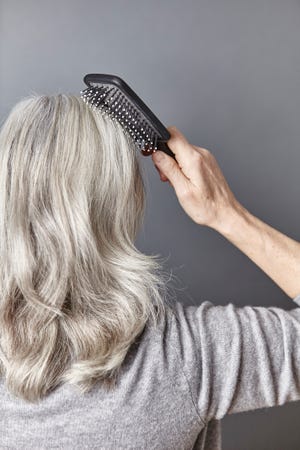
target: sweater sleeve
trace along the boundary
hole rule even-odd
[[[205,301],[199,306],[185,306],[178,301],[172,323],[172,343],[176,349],[179,360],[179,365],[185,375],[197,413],[204,423],[214,419],[221,419],[228,414],[282,405],[288,402],[300,400],[300,295],[293,300],[299,305],[295,308],[287,311],[277,307],[254,307],[250,306],[238,307],[231,303],[224,306],[216,305],[209,301]]]

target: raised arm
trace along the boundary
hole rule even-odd
[[[250,306],[238,307],[231,303],[221,307],[205,300],[200,306],[184,306],[177,302],[169,338],[164,343],[177,350],[178,362],[175,368],[176,373],[182,370],[188,383],[198,415],[204,423],[214,418],[221,419],[226,415],[251,410],[282,405],[288,402],[300,400],[300,308],[296,307],[290,311],[275,307],[256,307]],[[209,226],[223,235],[244,253],[268,275],[294,300],[300,293],[300,244],[261,221],[246,210],[236,199],[230,189],[214,157],[208,150],[192,146],[176,128],[170,127],[171,139],[167,143],[176,156],[176,161],[164,153],[162,161],[158,159],[159,152],[153,155],[153,161],[157,165],[162,181],[169,180],[175,191],[181,205],[188,215],[198,224]]]
[[[229,213],[224,221],[215,225],[214,228],[244,253],[272,279],[287,295],[293,299],[300,293],[300,243],[287,236],[264,222],[252,214],[240,205],[238,208],[234,209]]]
[[[300,400],[300,306],[288,311],[275,307],[259,307],[247,306],[239,307],[231,303],[224,305],[215,305],[209,301],[204,301],[198,306],[185,306],[177,301],[170,334],[165,344],[177,352],[176,373],[183,371],[197,412],[203,423],[216,419],[222,419],[225,415],[278,406],[291,402]]]
[[[152,155],[153,160],[160,173],[161,181],[169,181],[174,188],[180,204],[188,215],[198,224],[208,226],[219,232],[244,253],[272,279],[287,295],[293,299],[300,293],[300,243],[283,234],[257,218],[244,208],[237,200],[230,189],[213,154],[208,150],[190,144],[176,127],[168,127],[172,138],[168,141],[168,145],[174,153],[177,161],[162,152],[157,152]]]

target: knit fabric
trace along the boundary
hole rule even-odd
[[[168,311],[159,329],[146,327],[126,356],[119,381],[114,391],[108,392],[99,384],[86,394],[82,394],[70,385],[60,385],[38,404],[31,404],[12,396],[0,380],[0,449],[59,449],[66,450],[99,449],[111,450],[124,449],[136,449],[183,450],[188,449],[221,450],[221,419],[228,414],[282,405],[288,402],[300,400],[300,295],[293,300],[298,306],[288,311],[275,307],[238,307],[231,303],[221,307],[207,300],[197,306],[186,306],[179,302],[174,303],[174,313]]]

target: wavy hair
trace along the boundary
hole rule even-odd
[[[35,403],[61,383],[71,383],[86,393],[98,380],[109,389],[114,386],[122,364],[132,344],[143,331],[148,323],[157,326],[171,304],[167,298],[167,278],[158,255],[145,255],[135,247],[134,241],[142,223],[145,207],[145,188],[134,144],[118,123],[87,106],[79,97],[64,94],[40,95],[34,93],[18,102],[12,109],[0,130],[0,369],[7,388],[16,396]]]

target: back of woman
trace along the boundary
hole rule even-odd
[[[79,97],[61,94],[49,96],[34,95],[23,100],[14,107],[0,131],[0,356],[1,367],[0,388],[0,448],[52,449],[142,449],[221,449],[220,420],[227,414],[280,405],[300,399],[300,314],[299,301],[300,244],[281,234],[247,212],[233,196],[214,158],[208,150],[192,146],[176,128],[171,127],[172,137],[168,144],[176,156],[177,162],[168,156],[159,161],[159,151],[152,157],[163,181],[170,181],[183,208],[196,223],[211,227],[225,236],[267,273],[295,302],[295,308],[289,311],[274,307],[237,307],[232,304],[218,306],[207,300],[196,306],[185,306],[173,295],[163,263],[157,255],[145,255],[135,247],[134,242],[142,222],[145,208],[145,190],[136,150],[130,138],[117,123],[87,107]],[[283,272],[287,264],[292,268],[287,276]]]

